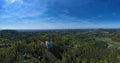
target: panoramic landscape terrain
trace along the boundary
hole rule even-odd
[[[0,63],[120,63],[120,0],[0,0]]]
[[[66,30],[62,29],[64,30],[1,30],[0,33],[0,63],[120,63],[120,30],[118,29],[76,29]]]

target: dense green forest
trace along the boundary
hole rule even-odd
[[[96,30],[60,30],[48,31],[44,31],[40,32],[40,31],[33,32],[31,31],[23,32],[12,30],[1,30],[0,33],[0,63],[120,63],[120,30],[116,30],[108,29],[106,30],[102,29],[98,29]]]

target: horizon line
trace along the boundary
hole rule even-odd
[[[66,29],[61,29],[57,28],[59,29],[0,29],[1,30],[71,30],[84,29],[120,29],[120,28],[77,28],[71,29],[73,28],[69,29],[65,28]]]

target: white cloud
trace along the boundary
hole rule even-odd
[[[42,1],[44,0],[37,0],[31,1],[33,0],[5,0],[6,4],[5,2],[2,6],[2,10],[1,8],[2,12],[0,10],[0,13],[3,13],[3,14],[0,15],[2,16],[3,15],[5,18],[5,15],[7,19],[7,15],[8,16],[10,16],[14,18],[21,18],[30,17],[34,17],[39,16],[43,14],[47,11],[47,7],[48,5],[46,0]],[[9,19],[10,17],[8,17]]]
[[[8,3],[13,3],[17,0],[4,0]]]
[[[21,3],[24,1],[22,0],[6,0],[4,1],[8,4],[11,4],[16,2]]]

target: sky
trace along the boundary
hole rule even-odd
[[[120,0],[0,0],[0,29],[76,29],[101,28],[120,28]]]

